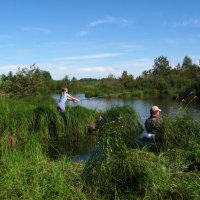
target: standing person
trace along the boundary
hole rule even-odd
[[[147,133],[156,134],[156,132],[160,132],[161,128],[161,127],[163,120],[161,116],[161,109],[157,106],[152,106],[150,110],[150,116],[145,122],[145,126]]]
[[[74,97],[72,97],[72,96],[68,94],[68,88],[62,88],[61,95],[59,101],[57,105],[57,110],[63,113],[65,112],[65,108],[67,100],[73,101],[74,102],[79,102],[80,100]]]

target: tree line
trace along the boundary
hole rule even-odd
[[[137,81],[137,88],[141,90],[145,90],[149,92],[163,94],[167,94],[171,96],[177,97],[181,96],[185,97],[187,95],[192,92],[195,95],[199,96],[200,94],[200,81],[199,83],[200,77],[200,66],[192,63],[192,59],[188,56],[185,56],[181,65],[179,62],[174,68],[171,67],[167,57],[161,56],[154,60],[154,64],[152,68],[152,69],[144,71],[141,76],[137,78],[136,83]]]
[[[58,93],[62,87],[68,87],[72,93],[84,93],[89,95],[87,96],[96,96],[115,92],[132,91],[139,91],[145,94],[166,94],[175,97],[184,96],[191,92],[196,96],[200,96],[200,66],[192,63],[192,59],[188,56],[184,57],[182,64],[178,63],[175,67],[170,66],[169,60],[164,56],[160,56],[154,60],[154,63],[151,69],[143,71],[141,75],[136,78],[131,74],[126,71],[123,71],[121,77],[116,77],[112,74],[109,74],[108,77],[100,79],[88,78],[83,78],[78,80],[74,77],[70,80],[67,74],[62,80],[53,80],[51,75],[48,71],[40,70],[36,65],[32,65],[29,67],[19,68],[15,75],[11,71],[7,75],[3,74],[0,75],[0,93],[20,97],[33,96],[48,95],[54,93]]]

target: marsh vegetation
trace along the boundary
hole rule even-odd
[[[63,115],[56,111],[55,106],[55,101],[51,99],[9,99],[3,96],[0,100],[0,147],[1,153],[0,160],[1,164],[0,171],[0,198],[3,199],[178,199],[199,199],[200,191],[200,123],[187,115],[178,116],[174,118],[166,118],[162,132],[158,136],[158,140],[154,147],[150,145],[141,145],[137,143],[137,139],[143,128],[138,115],[134,108],[126,107],[116,107],[104,112],[98,112],[81,107],[69,107],[67,113]],[[97,137],[96,145],[88,161],[79,163],[73,163],[70,154],[61,150],[66,148],[74,142],[79,143],[84,138],[91,134],[88,129],[91,124],[95,125],[95,133]],[[56,156],[52,156],[49,149],[53,148],[57,152]]]

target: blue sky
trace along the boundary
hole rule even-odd
[[[119,78],[124,70],[136,77],[142,74],[143,71],[152,68],[154,59],[162,55],[167,57],[173,67],[178,63],[182,63],[184,56],[190,56],[194,63],[198,64],[200,57],[200,0],[124,0],[0,0],[0,74],[6,74],[10,71],[16,72],[19,67],[29,66],[35,64],[42,70],[49,71],[54,79],[62,79],[66,74],[70,78],[74,77],[79,78],[98,78],[107,77],[110,73]]]

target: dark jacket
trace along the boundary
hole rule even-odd
[[[151,133],[155,134],[156,132],[160,132],[162,123],[163,122],[162,117],[154,116],[156,115],[151,115],[145,122],[145,126],[147,133]]]

